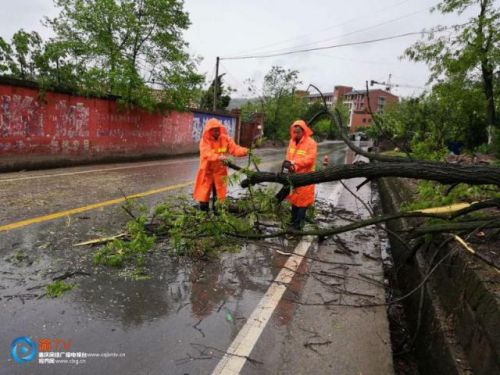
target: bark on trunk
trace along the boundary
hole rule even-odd
[[[424,162],[384,162],[382,163],[363,163],[330,167],[320,171],[302,174],[289,174],[265,172],[256,172],[249,175],[247,179],[242,182],[243,187],[265,182],[273,182],[296,187],[330,181],[360,177],[371,179],[383,177],[398,177],[431,180],[446,184],[465,183],[473,185],[483,185],[488,184],[500,186],[500,168],[492,166],[464,165],[455,165],[442,163]]]

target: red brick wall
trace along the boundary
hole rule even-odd
[[[343,96],[347,93],[351,91],[352,91],[352,87],[348,86],[335,86],[334,91],[334,101],[337,102],[343,100]]]
[[[0,84],[0,166],[5,159],[28,157],[42,159],[67,157],[73,160],[88,160],[119,156],[160,155],[167,155],[197,152],[199,137],[205,121],[211,117],[218,117],[226,124],[230,133],[235,136],[237,119],[233,116],[207,114],[199,112],[172,112],[166,115],[151,113],[140,110],[120,110],[116,102],[112,100],[85,97],[53,92],[48,92],[40,99],[38,89],[4,84]]]
[[[352,114],[352,123],[350,129],[349,129],[351,133],[357,131],[355,130],[359,127],[364,127],[372,125],[372,117],[370,114],[364,113],[356,113],[356,112]]]

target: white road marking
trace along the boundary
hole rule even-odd
[[[226,354],[220,360],[212,375],[232,375],[239,374],[268,322],[292,279],[309,249],[314,241],[313,237],[308,236],[302,239],[275,279],[234,340],[228,349]],[[328,198],[336,206],[340,198],[343,188],[342,184],[338,183]]]
[[[3,182],[8,182],[34,179],[55,177],[76,175],[90,173],[95,173],[111,171],[118,170],[140,168],[152,166],[166,165],[171,164],[182,164],[190,162],[197,160],[199,158],[195,158],[186,160],[179,161],[174,160],[159,162],[155,162],[138,164],[126,166],[88,170],[73,172],[69,172],[50,174],[10,178],[0,179],[0,183]]]

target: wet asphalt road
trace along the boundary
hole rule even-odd
[[[226,254],[210,262],[171,257],[159,246],[147,262],[153,278],[143,281],[128,280],[117,270],[92,266],[92,247],[73,247],[73,244],[90,239],[118,233],[128,218],[118,203],[53,220],[47,220],[11,230],[0,231],[0,374],[88,374],[209,374],[240,329],[286,259],[267,247],[250,245],[237,254]],[[79,167],[45,171],[0,174],[0,226],[121,197],[174,185],[184,185],[193,179],[198,163],[197,156],[160,161]],[[34,341],[42,338],[72,340],[69,351],[91,353],[125,353],[123,358],[88,358],[81,364],[37,364],[36,360],[21,364],[14,363],[9,353],[11,341],[20,336],[30,336]],[[55,277],[76,269],[87,271],[91,276],[77,276],[66,280],[78,286],[58,300],[43,297],[45,286]],[[261,150],[264,170],[277,169],[286,150]],[[319,148],[319,158],[328,153],[331,163],[343,163],[345,154],[344,145],[330,144]],[[274,327],[285,327],[293,315],[293,304],[282,304],[273,317]],[[191,185],[166,192],[147,196],[138,200],[151,206],[168,196],[190,193]]]

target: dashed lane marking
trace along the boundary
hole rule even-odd
[[[171,185],[165,187],[131,195],[115,199],[100,202],[76,208],[58,212],[46,215],[11,223],[6,225],[0,226],[0,232],[11,230],[27,226],[33,224],[44,222],[88,211],[99,208],[117,204],[125,201],[131,199],[139,198],[164,192],[182,188],[191,185],[192,181]]]
[[[0,226],[0,232],[16,229],[33,224],[40,223],[88,211],[99,208],[113,205],[124,202],[125,200],[139,198],[185,187],[190,186],[193,182],[192,180],[175,185],[171,185],[161,188],[140,193],[134,194],[119,198],[96,203],[72,209],[62,211],[29,219],[23,220]],[[275,162],[268,162],[261,164],[262,168],[276,163]]]

